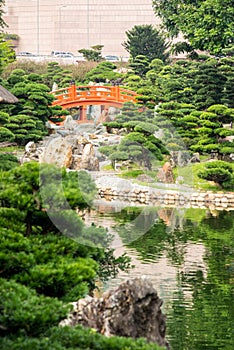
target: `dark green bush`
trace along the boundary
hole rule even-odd
[[[10,170],[15,167],[19,165],[19,161],[17,157],[11,154],[6,153],[2,153],[1,155],[0,153],[0,170],[6,171]]]
[[[36,338],[38,339],[20,337],[13,339],[2,339],[0,342],[1,350],[67,350],[136,350],[160,350],[162,348],[153,343],[148,343],[143,339],[139,339],[135,340],[131,338],[117,337],[105,337],[91,329],[85,329],[80,326],[76,326],[75,328],[67,327],[55,327],[50,329],[46,337]]]
[[[55,298],[51,298],[37,295],[35,291],[19,284],[13,281],[8,281],[4,279],[0,279],[0,326],[1,324],[0,333],[2,335],[12,335],[16,336],[21,334],[29,336],[36,336],[47,331],[48,327],[56,326],[59,322],[59,321],[66,317],[66,315],[70,307],[66,306]]]
[[[198,175],[201,178],[205,179],[209,181],[213,181],[219,184],[221,187],[226,188],[231,188],[233,187],[234,179],[233,169],[232,165],[227,162],[221,161],[216,161],[208,163],[207,163],[205,168],[204,170],[199,172]]]

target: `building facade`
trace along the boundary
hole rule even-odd
[[[26,51],[39,55],[48,55],[53,51],[62,51],[71,52],[75,55],[79,55],[78,50],[85,48],[86,49],[96,45],[103,45],[102,55],[116,55],[122,57],[128,56],[127,51],[123,48],[122,44],[126,39],[126,31],[131,30],[134,25],[151,24],[159,28],[159,20],[153,12],[151,0],[42,0],[5,0],[5,12],[4,19],[8,26],[5,30],[6,32],[19,35],[19,41],[16,50],[17,52]]]

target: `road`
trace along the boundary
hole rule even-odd
[[[85,59],[81,56],[67,57],[61,58],[63,57],[57,57],[49,55],[31,56],[18,56],[16,55],[17,62],[18,61],[24,61],[43,62],[57,62],[61,64],[77,64],[77,63],[85,61]]]

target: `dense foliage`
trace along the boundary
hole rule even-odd
[[[223,161],[213,161],[215,162],[208,163],[206,164],[205,169],[198,174],[198,176],[204,179],[218,183],[222,188],[228,188],[233,189],[234,185],[234,170],[231,164],[228,163]]]
[[[31,349],[38,350],[99,350],[121,350],[125,349],[130,350],[159,350],[164,348],[159,348],[155,343],[148,343],[143,339],[134,340],[130,338],[118,337],[105,337],[96,332],[92,329],[84,329],[79,326],[73,328],[69,327],[51,327],[48,332],[46,332],[45,336],[36,337],[26,337],[20,336],[13,340],[8,338],[0,339],[1,350],[27,350]]]
[[[87,72],[85,76],[85,82],[88,83],[91,81],[91,82],[100,83],[105,83],[111,80],[114,80],[119,78],[123,76],[122,75],[113,71],[117,68],[115,64],[114,63],[105,61],[100,63],[94,68]]]
[[[24,145],[31,140],[36,142],[41,139],[48,133],[46,126],[46,121],[53,121],[55,115],[58,122],[60,117],[68,114],[68,111],[64,111],[60,106],[51,106],[54,98],[50,93],[51,89],[45,84],[43,82],[47,83],[49,78],[50,84],[51,82],[50,70],[44,77],[37,74],[27,74],[23,69],[14,69],[5,81],[3,81],[4,86],[16,96],[19,100],[19,102],[15,104],[3,104],[2,110],[0,113],[0,143],[7,140],[16,142],[19,145]],[[51,65],[48,66],[53,68],[53,76],[54,76],[57,65]],[[62,82],[65,79],[63,75]]]
[[[10,42],[6,40],[2,34],[0,34],[0,74],[7,65],[15,60],[15,51],[11,48],[10,43]],[[0,17],[0,26],[1,24],[1,15]],[[1,13],[1,8],[0,10],[0,15]]]
[[[81,219],[73,209],[83,209],[90,205],[95,191],[95,185],[87,174],[81,171],[78,175],[52,166],[31,162],[1,173],[0,200],[0,224],[1,244],[0,263],[1,267],[0,276],[0,324],[0,341],[1,349],[12,349],[16,348],[27,349],[32,346],[36,349],[68,349],[71,345],[73,349],[101,349],[121,349],[126,346],[130,349],[159,349],[155,344],[148,344],[143,340],[136,341],[114,337],[109,339],[101,336],[90,330],[85,330],[80,327],[72,328],[59,328],[58,323],[65,318],[70,307],[68,302],[76,300],[92,292],[97,278],[102,281],[116,276],[120,268],[126,270],[129,266],[129,259],[123,255],[115,258],[109,244],[111,238],[104,229],[93,225],[87,228]]]
[[[165,36],[152,26],[153,25],[136,25],[130,30],[126,32],[127,40],[122,44],[125,49],[129,52],[131,58],[134,62],[137,56],[141,55],[146,56],[150,63],[155,58],[161,59],[163,61],[167,61],[169,54],[167,51],[169,45],[166,42]]]
[[[14,155],[10,153],[0,153],[0,171],[6,171],[10,170],[15,167],[19,165],[19,161],[17,157]]]
[[[14,61],[15,59],[15,51],[11,48],[10,43],[7,39],[5,35],[3,34],[3,30],[6,26],[6,24],[3,18],[4,12],[4,10],[5,0],[0,0],[0,72],[1,74],[3,70],[9,63]]]
[[[221,159],[227,157],[233,153],[234,145],[232,140],[229,136],[233,135],[233,130],[230,126],[234,117],[234,110],[223,105],[212,105],[206,110],[202,111],[195,108],[194,105],[175,102],[165,102],[160,104],[159,103],[155,116],[158,125],[165,129],[166,128],[168,132],[164,134],[163,139],[166,144],[173,142],[172,129],[175,128],[177,134],[186,147],[195,152],[199,152],[202,154],[214,154]]]
[[[147,110],[142,111],[140,107],[135,105],[132,103],[126,103],[123,107],[121,113],[116,117],[114,122],[108,122],[104,123],[109,131],[116,129],[121,129],[123,136],[118,146],[104,146],[99,148],[100,152],[108,156],[113,162],[118,161],[128,160],[133,163],[136,163],[151,170],[153,160],[163,160],[163,155],[168,155],[169,153],[165,146],[163,144],[154,134],[158,128],[153,121],[153,115],[151,111]]]
[[[101,50],[102,52],[103,45],[96,45],[94,46],[93,46],[89,49],[81,49],[77,51],[82,54],[83,54],[84,58],[88,61],[100,62],[103,58],[102,57]]]
[[[233,34],[234,30],[234,17],[233,0],[190,0],[186,1],[178,0],[153,0],[153,7],[156,14],[159,15],[164,25],[172,37],[176,37],[181,32],[190,45],[187,49],[190,50],[197,49],[209,51],[210,53],[217,54],[222,53],[223,49],[230,47],[234,44]]]
[[[5,0],[0,0],[0,26],[1,28],[5,26],[5,23],[3,19],[4,10],[3,8],[5,4]]]

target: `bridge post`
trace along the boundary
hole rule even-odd
[[[80,121],[84,121],[87,120],[87,106],[82,105],[81,107],[80,105]]]
[[[69,99],[72,101],[76,99],[76,86],[74,81],[72,81],[70,82],[69,91]]]
[[[120,101],[120,87],[119,86],[115,86],[115,89],[116,101]]]

